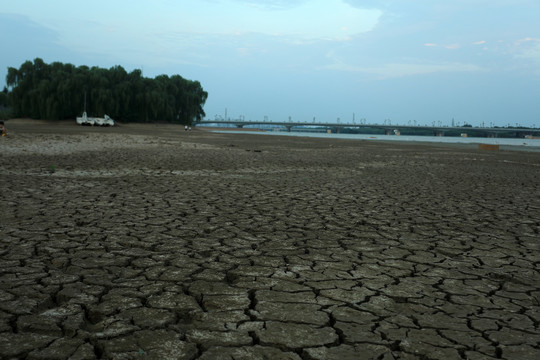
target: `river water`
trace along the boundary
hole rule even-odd
[[[370,141],[422,142],[446,144],[468,144],[472,146],[479,144],[484,144],[499,145],[500,149],[509,150],[532,151],[540,151],[540,139],[510,138],[449,137],[429,136],[403,136],[389,135],[367,134],[351,134],[303,132],[263,131],[253,131],[215,130],[212,132],[225,133],[232,133],[256,135],[271,136],[282,136],[305,137],[333,139],[365,140]]]

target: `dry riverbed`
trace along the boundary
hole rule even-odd
[[[212,133],[168,125],[125,125],[113,128],[79,127],[75,124],[24,120],[9,120],[9,137],[0,138],[2,196],[0,202],[0,358],[11,359],[438,359],[540,359],[540,153],[483,151],[461,146],[426,145]]]

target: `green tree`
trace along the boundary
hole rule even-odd
[[[204,115],[203,107],[208,95],[198,81],[187,80],[178,75],[169,76],[161,75],[153,79],[143,77],[141,71],[137,69],[129,73],[119,65],[106,70],[98,67],[78,66],[56,62],[48,64],[37,57],[33,62],[26,61],[18,69],[10,67],[6,78],[8,96],[16,116],[49,119],[67,119],[76,117],[83,112],[86,97],[86,109],[89,115],[100,116],[107,114],[116,119],[127,122],[134,121],[145,122],[164,121],[174,123],[190,124],[201,119]]]
[[[0,92],[0,107],[8,107],[9,105],[8,91],[7,87],[4,87],[2,92]]]

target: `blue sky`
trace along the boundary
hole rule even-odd
[[[145,76],[180,74],[189,79],[198,80],[209,94],[205,109],[208,118],[224,117],[280,121],[333,121],[350,122],[365,119],[369,123],[381,123],[387,119],[394,123],[440,124],[469,123],[478,126],[518,124],[540,128],[540,0],[179,0],[97,0],[91,1],[55,0],[0,0],[0,87],[4,86],[8,66],[18,67],[25,61],[39,57],[48,62],[59,61],[72,64],[106,67],[121,65],[129,71],[139,67]]]

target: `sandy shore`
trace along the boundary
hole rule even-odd
[[[2,197],[0,201],[0,359],[343,359],[536,359],[540,357],[540,180],[540,153],[482,151],[459,145],[408,144],[214,133],[169,125],[124,125],[112,128],[80,127],[71,122],[61,123],[27,120],[9,120],[9,136],[0,139]]]

